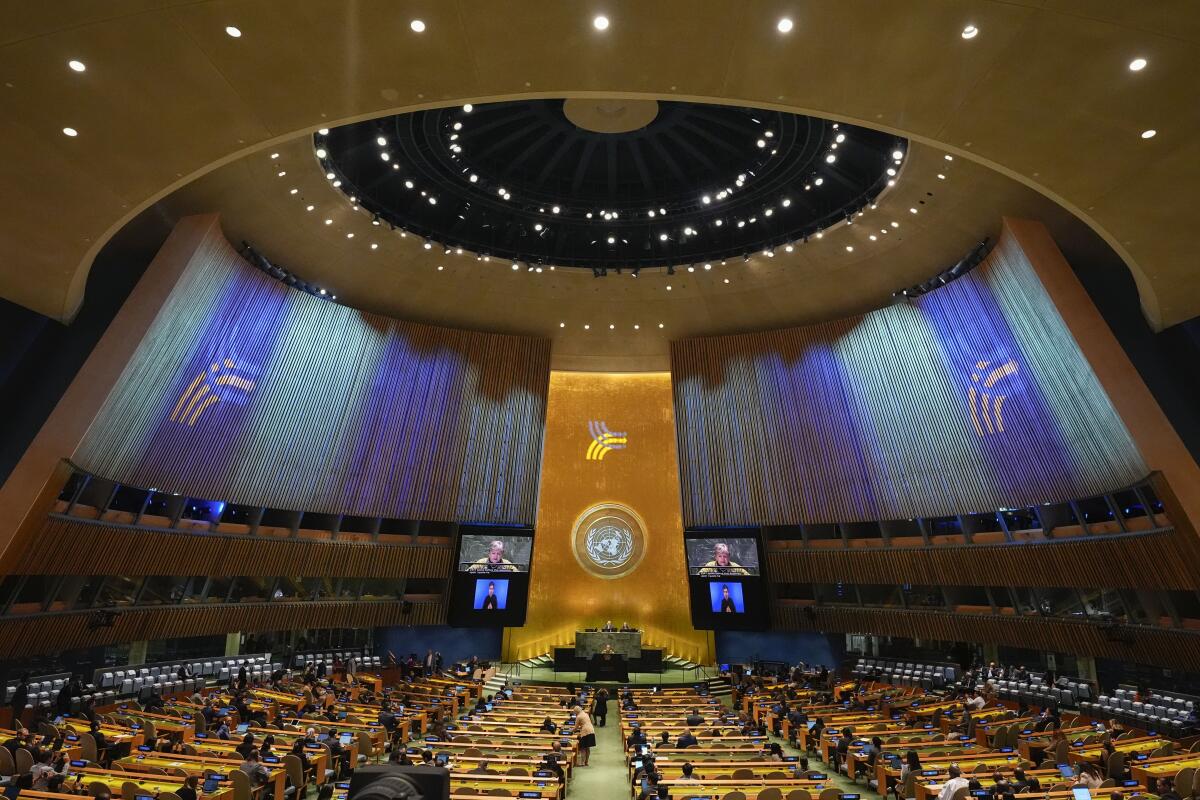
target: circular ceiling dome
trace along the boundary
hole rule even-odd
[[[533,265],[589,267],[598,273],[609,269],[675,266],[743,256],[799,240],[852,217],[894,182],[908,145],[893,135],[818,118],[757,109],[691,103],[594,99],[521,101],[436,109],[341,126],[315,137],[314,147],[328,178],[359,207],[376,216],[375,221],[425,237],[430,244]]]

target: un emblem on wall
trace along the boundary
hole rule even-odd
[[[572,549],[579,564],[588,572],[601,578],[617,578],[631,573],[640,563],[645,554],[646,546],[645,527],[640,517],[628,507],[613,503],[605,503],[588,508],[576,520],[572,535]]]

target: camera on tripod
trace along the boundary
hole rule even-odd
[[[390,765],[359,767],[351,778],[348,800],[449,800],[450,787],[449,770],[438,767]]]

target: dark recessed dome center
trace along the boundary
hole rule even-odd
[[[595,268],[671,266],[729,258],[793,242],[843,220],[874,200],[897,172],[907,143],[892,135],[822,119],[759,109],[654,100],[587,99],[522,101],[436,109],[347,125],[316,137],[315,146],[326,173],[353,202],[385,223],[410,231],[446,247],[536,264]]]
[[[567,99],[563,105],[563,112],[567,119],[581,129],[594,132],[611,134],[635,131],[648,125],[658,116],[659,104],[654,100],[622,99]]]

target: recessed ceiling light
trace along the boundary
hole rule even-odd
[[[658,327],[660,329],[664,328],[664,324],[659,322]]]
[[[338,180],[335,180],[332,184],[332,186],[336,188],[341,186],[342,181]]]
[[[473,112],[473,105],[468,103],[462,106],[462,110],[467,113]]]
[[[323,128],[318,130],[318,134],[323,136],[328,135],[329,131],[329,129],[327,128]]]
[[[709,263],[705,263],[704,265],[704,269],[707,270],[711,270],[713,264]]]
[[[945,180],[946,176],[943,174],[939,173],[938,175],[937,173],[937,178],[940,180]]]
[[[886,171],[886,173],[890,176],[895,176],[897,171],[893,168],[889,167]]]
[[[659,236],[660,241],[667,241],[668,239],[668,234],[666,233],[661,233]]]
[[[633,326],[634,330],[640,330],[640,325],[638,324],[634,324]]]
[[[949,154],[944,154],[944,159],[948,161],[954,161],[953,156]]]
[[[243,35],[240,29],[234,26],[226,26],[225,31],[230,37],[235,38],[239,38]]]
[[[381,152],[380,155],[381,160],[386,161],[384,162],[390,161],[390,154],[386,152]]]
[[[323,148],[318,148],[316,151],[316,155],[319,159],[323,159],[327,157],[327,151]]]
[[[854,248],[850,245],[847,245],[845,249],[846,249],[847,252],[853,252]]]
[[[378,243],[372,243],[370,246],[372,250],[376,250],[379,246]]]
[[[814,185],[819,186],[823,185],[823,177],[819,177],[813,181]]]
[[[536,223],[534,227],[535,231],[539,231],[543,230],[543,225],[540,223]]]
[[[442,265],[438,265],[437,268],[438,271],[442,271],[444,270],[444,266]]]
[[[787,34],[792,31],[794,24],[792,19],[785,17],[778,20],[776,27],[778,32]]]
[[[836,154],[831,153],[826,156],[825,162],[831,164],[836,161]]]
[[[1141,133],[1141,138],[1146,139],[1152,138],[1156,135],[1157,131],[1154,129],[1147,129]]]
[[[410,22],[410,28],[413,32],[420,33],[424,32],[426,28],[426,24],[421,20],[419,19],[415,19]]]
[[[892,221],[889,225],[893,228],[898,228],[900,224],[896,221]]]
[[[695,271],[695,269],[694,265],[689,265],[687,268],[687,272],[691,273]]]
[[[918,209],[914,207],[910,207],[909,211],[914,215],[918,213]]]
[[[760,148],[765,148],[767,142],[763,139],[759,139],[756,141],[756,145]]]
[[[789,253],[793,252],[794,250],[794,246],[790,244],[789,244],[785,246],[785,251]]]
[[[607,30],[609,26],[609,21],[607,17],[602,15],[598,15],[593,18],[592,24],[595,29],[601,31]]]
[[[352,232],[346,234],[346,238],[350,239],[354,238],[355,234]]]
[[[329,180],[333,180],[336,176],[333,172],[327,172],[325,177]]]
[[[298,192],[298,188],[292,188],[289,193],[293,195],[297,194]]]
[[[554,206],[553,206],[551,210],[553,214],[559,214],[560,212],[560,207],[556,205]]]
[[[287,175],[286,171],[281,171],[277,173],[277,177],[283,177]]]
[[[306,206],[306,211],[310,212],[314,210],[316,206],[309,204],[311,205]]]
[[[897,161],[902,160],[904,154],[901,150],[897,149],[892,152],[892,158]]]
[[[729,284],[730,283],[730,279],[728,278],[724,278],[723,281],[725,284]]]
[[[84,72],[86,69],[86,65],[82,62],[78,60],[72,60],[68,62],[69,68],[74,71],[79,72]],[[1144,60],[1143,63],[1144,66]]]
[[[968,25],[962,30],[961,37],[968,40],[974,38],[979,34],[979,29],[974,25]]]
[[[584,324],[584,326],[583,326],[585,330],[590,330],[590,324]]]
[[[78,135],[78,131],[71,127],[65,127],[61,130],[66,136],[71,137],[75,137]]]
[[[560,328],[565,328],[565,322],[560,322]]]
[[[330,225],[333,223],[332,219],[327,218],[323,224]]]
[[[667,291],[672,291],[672,285],[667,285],[666,288]]]
[[[615,324],[611,324],[611,322],[609,326],[610,330],[616,329],[615,328]]]
[[[868,237],[871,241],[875,241],[877,240],[877,236],[873,234],[872,234]]]
[[[1146,67],[1148,62],[1145,58],[1138,57],[1131,61],[1127,67],[1132,71],[1140,71]]]

